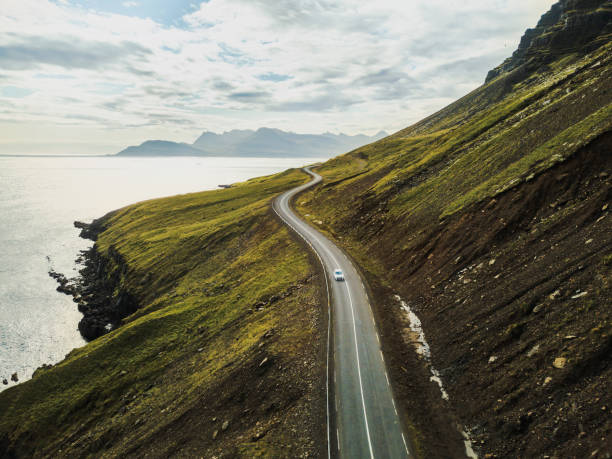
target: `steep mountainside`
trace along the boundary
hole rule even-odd
[[[535,70],[553,61],[560,56],[572,54],[581,55],[591,52],[608,43],[610,34],[612,34],[612,6],[609,1],[591,0],[562,0],[554,5],[549,12],[543,15],[535,29],[528,29],[522,38],[518,48],[511,57],[498,67],[490,71],[487,77],[487,82],[504,73],[518,70],[515,77],[525,77]]]
[[[325,447],[325,426],[318,420],[325,419],[324,343],[320,330],[326,330],[325,310],[316,278],[303,248],[292,241],[284,228],[271,215],[268,203],[273,196],[304,181],[307,175],[293,170],[281,174],[251,180],[230,189],[185,195],[141,203],[116,211],[87,228],[89,237],[97,237],[93,270],[97,280],[90,282],[79,301],[87,301],[100,284],[111,284],[109,303],[120,313],[129,295],[132,307],[119,327],[69,354],[63,362],[37,371],[31,380],[0,392],[0,457],[319,457]]]
[[[365,272],[376,297],[375,311],[380,322],[395,384],[425,457],[437,457],[435,422],[454,422],[464,427],[482,457],[610,457],[612,371],[612,327],[611,317],[612,224],[610,216],[612,149],[612,42],[610,32],[611,1],[563,1],[553,7],[511,59],[490,75],[487,84],[430,117],[387,138],[327,162],[318,170],[326,182],[297,200],[298,209],[351,253]],[[412,349],[420,335],[408,308],[419,317],[433,356],[417,359]],[[417,363],[437,369],[450,400],[443,400],[436,385]]]

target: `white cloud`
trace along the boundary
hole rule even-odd
[[[202,129],[223,130],[239,127],[270,126],[302,132],[342,131],[350,133],[400,129],[476,87],[485,79],[486,71],[511,54],[525,28],[534,24],[553,2],[549,0],[465,0],[461,3],[438,0],[393,1],[339,0],[210,0],[184,18],[184,27],[165,27],[149,19],[97,12],[44,0],[4,0],[0,16],[0,86],[19,88],[20,104],[8,104],[0,91],[0,129],[6,142],[19,142],[26,126],[54,127],[66,137],[81,141],[80,132],[86,132],[92,143],[135,143],[149,138],[194,139]],[[123,6],[136,6],[136,2],[124,2]]]

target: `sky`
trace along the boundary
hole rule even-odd
[[[266,126],[301,133],[341,132],[349,134],[397,131],[440,109],[483,83],[487,72],[513,53],[525,29],[534,26],[555,1],[549,0],[47,0],[2,0],[0,15],[0,154],[108,154],[152,138],[192,143],[203,131],[222,132],[233,129],[255,129]]]

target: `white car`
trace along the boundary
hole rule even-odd
[[[333,276],[336,281],[343,281],[344,279],[344,275],[342,271],[343,270],[337,269],[333,271]]]

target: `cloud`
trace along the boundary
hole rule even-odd
[[[194,5],[178,24],[169,25],[129,14],[145,7],[145,2],[123,2],[122,14],[90,10],[72,3],[43,0],[4,0],[0,16],[0,51],[1,85],[37,92],[19,99],[20,104],[8,105],[8,96],[0,92],[0,101],[16,124],[26,126],[59,125],[81,130],[96,129],[104,140],[108,131],[133,131],[134,143],[150,134],[180,140],[197,137],[200,127],[221,131],[231,128],[256,128],[264,125],[302,132],[344,131],[351,133],[401,129],[481,84],[488,70],[512,53],[526,27],[533,26],[554,0],[468,0],[458,3],[441,0],[416,0],[402,3],[395,0],[211,0]]]
[[[250,103],[264,101],[269,100],[271,96],[270,92],[262,91],[245,91],[241,92],[235,92],[231,93],[227,96],[229,100],[245,103]]]
[[[35,91],[28,89],[12,86],[5,86],[0,88],[0,95],[5,97],[16,98],[21,98],[26,97],[34,93]]]
[[[363,101],[359,99],[336,93],[328,93],[330,94],[316,96],[306,100],[285,101],[271,104],[266,107],[271,111],[290,112],[312,112],[316,113],[325,112],[333,112],[346,109]]]
[[[143,46],[133,42],[125,41],[118,44],[112,44],[99,42],[83,41],[76,42],[70,39],[49,39],[38,36],[23,37],[16,43],[0,45],[0,66],[8,70],[19,70],[36,69],[43,65],[51,65],[71,69],[102,69],[113,63],[121,62],[126,59],[140,61],[152,52]]]
[[[292,78],[290,75],[283,75],[272,72],[268,72],[268,73],[260,75],[257,76],[258,79],[264,81],[270,81],[279,82],[288,80]]]

